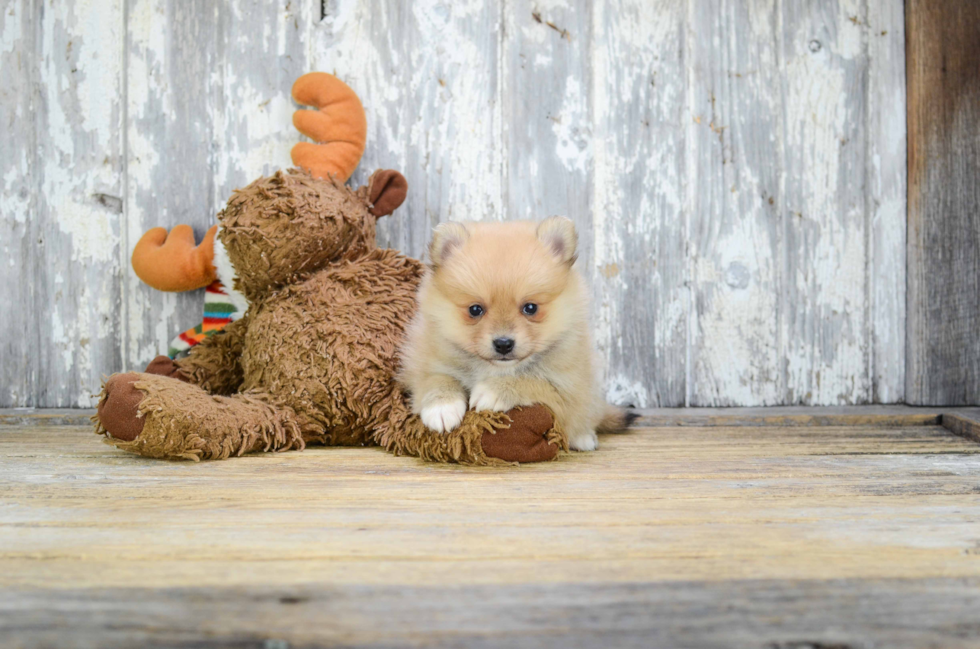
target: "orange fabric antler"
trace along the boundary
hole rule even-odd
[[[298,103],[315,107],[319,110],[299,110],[294,113],[293,123],[300,132],[319,144],[302,142],[295,145],[291,152],[293,164],[307,170],[315,177],[327,178],[332,175],[342,182],[347,180],[359,162],[365,147],[367,127],[364,109],[359,99],[352,89],[334,76],[326,73],[316,72],[303,75],[293,84],[292,96]]]
[[[135,273],[146,284],[161,291],[180,292],[205,287],[217,279],[216,270],[213,265],[214,251],[213,247],[217,226],[211,226],[200,245],[196,246],[192,228],[187,225],[176,225],[169,234],[163,227],[152,228],[143,235],[134,248],[131,261]]]

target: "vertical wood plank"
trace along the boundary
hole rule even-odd
[[[169,229],[182,222],[193,226],[199,240],[213,222],[216,209],[213,175],[212,89],[216,79],[215,58],[218,7],[209,2],[186,3],[179,0],[126,0],[128,17],[126,38],[127,120],[126,128],[127,152],[126,235],[120,260],[126,289],[123,310],[126,330],[125,369],[141,370],[156,354],[166,353],[167,343],[175,334],[201,322],[204,292],[164,293],[144,285],[133,272],[128,259],[139,237],[148,229],[159,226]]]
[[[430,0],[408,3],[392,1],[371,3],[343,0],[326,4],[326,16],[317,34],[316,64],[320,69],[336,72],[360,94],[368,115],[368,142],[366,152],[352,183],[361,185],[376,168],[395,168],[404,173],[410,185],[406,204],[393,216],[379,222],[379,245],[394,247],[419,258],[424,254],[432,228],[441,221],[498,218],[502,210],[500,170],[501,160],[498,76],[500,5],[476,0],[449,3]]]
[[[579,268],[591,276],[593,265],[592,209],[593,205],[593,126],[591,101],[592,83],[591,59],[593,3],[586,0],[556,0],[549,2],[530,0],[508,0],[505,5],[501,68],[504,167],[503,178],[505,211],[500,217],[508,219],[539,219],[556,214],[572,218],[579,231]]]
[[[163,294],[143,285],[128,268],[128,254],[140,234],[150,227],[190,223],[199,237],[214,223],[216,214],[233,191],[259,176],[290,165],[289,150],[299,138],[290,121],[295,107],[289,95],[293,81],[309,69],[309,34],[319,17],[319,5],[312,0],[297,0],[269,3],[252,0],[226,0],[220,3],[131,0],[129,15],[129,122],[130,206],[126,264],[130,308],[127,365],[138,368],[166,348],[167,342],[177,333],[200,322],[204,300],[200,291],[178,294]]]
[[[40,342],[36,325],[37,312],[34,300],[34,283],[31,277],[36,238],[33,218],[36,208],[35,165],[34,84],[37,73],[33,0],[4,0],[0,6],[0,127],[5,133],[0,139],[0,277],[0,304],[5,305],[0,320],[0,376],[4,376],[0,390],[0,407],[36,406],[38,371],[37,348]]]
[[[120,323],[118,317],[120,301],[119,261],[120,223],[123,207],[123,80],[123,6],[121,0],[108,0],[95,3],[39,3],[35,20],[40,32],[37,53],[39,63],[37,112],[36,233],[33,276],[25,274],[25,280],[34,283],[36,311],[33,315],[39,342],[31,352],[40,356],[35,401],[41,407],[91,407],[103,373],[120,365]]]
[[[780,165],[781,102],[779,76],[778,10],[773,2],[718,1],[709,11],[689,3],[690,63],[687,138],[691,163],[688,180],[690,268],[693,296],[689,372],[691,376],[688,403],[693,406],[774,405],[784,400],[784,382],[779,325],[780,311],[783,190],[783,171]]]
[[[605,383],[610,402],[645,407],[684,406],[686,395],[686,353],[689,306],[685,237],[686,126],[689,119],[684,53],[687,37],[685,5],[673,1],[613,0],[595,3],[593,52],[595,193],[594,223],[595,259],[592,269],[598,349],[607,362]]]
[[[378,167],[397,169],[406,175],[409,185],[407,200],[395,217],[382,219],[378,225],[378,245],[400,249],[408,254],[418,255],[410,243],[422,235],[423,227],[413,228],[412,224],[425,214],[425,202],[418,200],[417,178],[406,170],[407,137],[411,126],[405,106],[407,102],[405,27],[408,23],[409,4],[393,0],[370,3],[359,0],[326,0],[323,5],[323,17],[314,34],[314,68],[333,73],[350,85],[359,96],[365,109],[368,127],[366,149],[359,166],[349,182],[355,186],[365,184],[371,172]]]
[[[216,19],[215,61],[211,76],[211,113],[215,142],[212,164],[214,169],[214,204],[217,210],[222,209],[233,190],[246,185],[257,178],[291,166],[290,149],[301,137],[292,125],[292,114],[297,107],[291,99],[291,85],[301,75],[312,70],[310,63],[310,38],[322,11],[318,0],[225,0],[219,4]]]
[[[906,3],[908,96],[908,271],[906,400],[913,404],[980,404],[980,182],[980,72],[980,4],[967,0],[950,0],[941,3],[913,0]]]
[[[788,3],[782,7],[781,53],[782,83],[785,105],[783,161],[785,175],[783,211],[785,272],[781,321],[786,381],[785,402],[813,405],[865,403],[871,400],[870,292],[868,257],[869,217],[865,205],[867,148],[867,52],[864,44],[866,16],[863,0],[840,0],[836,2]]]
[[[869,260],[872,287],[871,304],[873,402],[878,403],[898,403],[905,399],[905,331],[907,192],[905,37],[904,0],[868,0],[868,126],[868,158],[867,208],[871,221]]]
[[[405,250],[414,256],[422,257],[427,249],[432,227],[446,220],[462,221],[500,218],[502,210],[501,171],[503,154],[500,131],[499,80],[498,71],[501,5],[496,1],[472,0],[448,3],[431,0],[413,3],[407,19],[408,37],[402,44],[407,48],[401,55],[406,64],[405,87],[405,172],[413,189],[406,211],[394,217],[403,233]],[[380,160],[363,170],[367,173],[386,163]]]

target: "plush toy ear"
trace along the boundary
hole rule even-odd
[[[370,213],[378,217],[389,215],[403,203],[406,197],[408,186],[407,181],[401,173],[393,170],[376,170],[370,178],[368,185],[368,196],[371,204]]]
[[[454,222],[445,222],[438,225],[434,230],[433,238],[429,248],[429,255],[433,268],[437,268],[445,263],[456,249],[461,247],[469,239],[469,233],[464,225]]]
[[[538,239],[543,242],[556,257],[564,263],[570,266],[576,261],[577,234],[574,224],[570,219],[562,216],[553,216],[546,219],[539,224],[536,231]]]

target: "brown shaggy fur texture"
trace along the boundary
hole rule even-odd
[[[479,465],[552,459],[568,444],[543,405],[509,413],[469,412],[460,427],[448,435],[428,431],[412,413],[396,382],[398,347],[415,310],[415,294],[423,274],[423,264],[392,250],[377,249],[375,239],[376,211],[386,215],[404,199],[404,177],[389,171],[375,173],[372,185],[354,190],[338,182],[316,179],[303,172],[292,170],[261,179],[236,192],[220,215],[220,239],[237,274],[235,287],[251,301],[247,315],[193,348],[188,358],[170,364],[158,358],[144,373],[115,375],[105,383],[96,420],[97,430],[118,448],[155,458],[221,459],[250,452],[301,449],[311,443],[338,445],[381,445],[392,452],[437,461]]]

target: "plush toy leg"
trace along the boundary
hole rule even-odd
[[[555,459],[561,450],[568,450],[566,437],[557,425],[550,411],[545,407],[539,405],[513,409],[507,413],[481,412],[469,411],[459,426],[450,433],[437,433],[427,429],[418,417],[411,414],[403,400],[399,400],[393,407],[387,422],[383,424],[376,437],[380,444],[397,455],[409,455],[432,461],[479,465],[538,462]]]
[[[239,394],[230,397],[212,396],[199,387],[171,377],[149,374],[126,373],[112,376],[104,385],[95,419],[97,432],[105,435],[107,442],[124,450],[149,457],[172,459],[221,459],[254,451],[274,451],[304,448],[304,433],[316,438],[315,431],[307,430],[293,410],[275,405],[264,395],[256,393]]]

